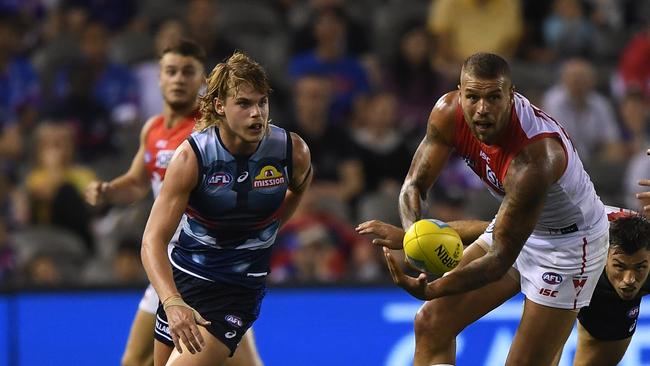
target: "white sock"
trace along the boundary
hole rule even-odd
[[[429,365],[432,366],[455,366],[451,364],[431,364],[433,365]]]

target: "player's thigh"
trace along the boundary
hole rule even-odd
[[[507,365],[541,365],[546,366],[552,363],[568,337],[573,327],[577,314],[575,310],[554,308],[537,304],[526,298],[521,320],[508,355]]]
[[[201,351],[193,354],[186,348],[184,343],[181,341],[183,352],[179,353],[177,349],[173,349],[166,366],[220,366],[224,365],[225,360],[229,357],[231,352],[228,347],[209,332],[203,327],[199,327],[199,332],[200,331],[205,343],[205,345]]]
[[[578,339],[574,362],[574,366],[615,366],[622,359],[630,343],[632,336],[621,340],[609,341],[603,341],[595,338],[583,327],[578,322]]]
[[[454,337],[467,326],[518,293],[520,288],[517,280],[509,273],[498,280],[478,289],[461,294],[442,297],[425,303],[418,312],[415,325],[416,331],[416,336],[420,338],[428,334],[437,336],[446,335]],[[465,250],[459,268],[482,256],[487,252],[476,241]]]
[[[173,350],[173,347],[156,339],[154,342],[154,366],[164,366],[167,362]]]
[[[155,321],[155,315],[139,309],[133,321],[125,350],[122,359],[122,366],[142,366],[147,365],[149,366],[153,364],[153,350],[154,346],[153,339],[153,332]]]
[[[227,359],[224,365],[227,366],[263,366],[263,363],[259,355],[256,345],[253,329],[250,328],[243,337],[232,358]]]

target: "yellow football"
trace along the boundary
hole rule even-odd
[[[406,232],[404,236],[403,243],[404,252],[407,260],[412,266],[424,272],[439,276],[456,267],[462,257],[463,249],[462,240],[456,231],[444,222],[433,219],[424,219],[414,223]]]

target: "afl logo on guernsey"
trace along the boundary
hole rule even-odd
[[[627,316],[632,319],[634,319],[638,317],[639,313],[639,306],[636,306],[634,307],[628,311]]]
[[[548,284],[555,285],[560,284],[563,280],[562,276],[559,274],[552,272],[546,272],[542,274],[542,280]]]
[[[261,169],[259,174],[255,178],[253,184],[253,188],[262,188],[273,187],[281,185],[285,183],[285,179],[282,173],[275,168],[275,167],[270,165],[266,165]]]
[[[232,177],[229,173],[221,172],[217,172],[219,173],[215,173],[208,178],[208,182],[207,182],[209,185],[222,186],[226,185],[232,182]]]

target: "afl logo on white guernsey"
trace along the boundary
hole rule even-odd
[[[275,168],[275,167],[270,165],[266,165],[261,169],[259,173],[255,178],[253,184],[253,188],[266,188],[273,187],[281,185],[285,183],[285,179],[282,173]]]

